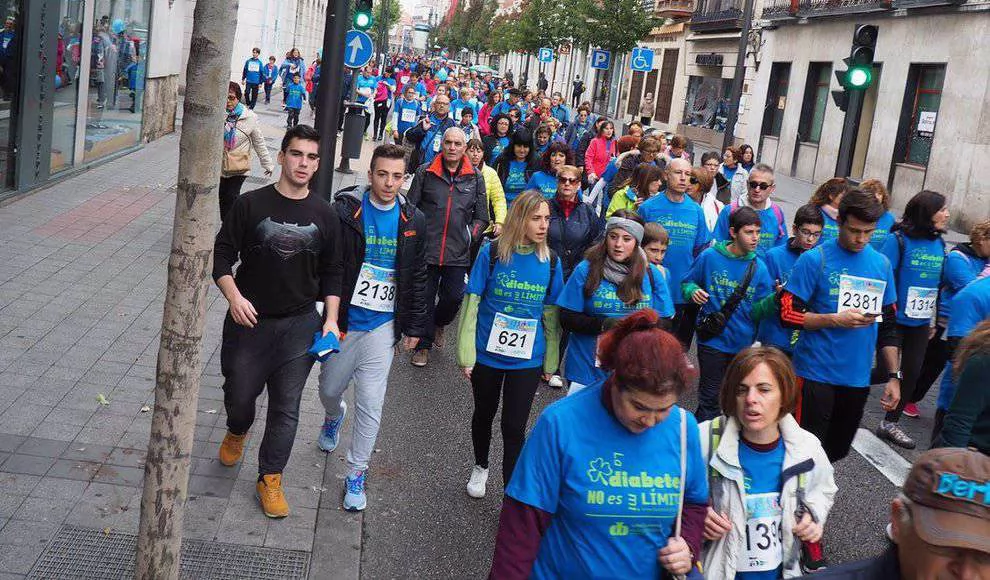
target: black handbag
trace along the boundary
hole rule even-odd
[[[696,329],[699,339],[708,341],[722,334],[729,320],[744,298],[755,272],[757,261],[755,257],[749,264],[741,284],[738,286],[722,306],[720,310],[703,316],[698,322]]]

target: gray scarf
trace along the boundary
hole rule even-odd
[[[606,255],[603,267],[603,278],[617,286],[621,285],[631,270],[632,259],[627,263],[620,263],[615,261],[610,257]],[[640,259],[646,259],[645,254],[641,248],[637,248],[637,254]]]

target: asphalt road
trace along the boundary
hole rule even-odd
[[[481,501],[467,497],[465,485],[473,463],[469,427],[472,404],[468,383],[455,369],[451,345],[435,352],[427,369],[412,368],[407,355],[397,358],[393,368],[380,437],[369,475],[369,507],[363,518],[361,578],[483,578],[489,570],[501,498],[501,447],[499,435],[494,438],[488,496]],[[867,557],[883,551],[886,541],[882,533],[896,487],[854,450],[849,457],[836,464],[836,478],[840,491],[826,527],[826,556],[835,563]],[[543,386],[538,392],[531,419],[564,393]],[[695,401],[693,393],[684,397],[683,406],[693,410]],[[870,404],[878,408],[875,392]]]

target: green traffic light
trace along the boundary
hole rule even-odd
[[[354,26],[359,30],[366,30],[372,26],[372,22],[373,20],[371,14],[367,12],[356,12],[354,16]]]
[[[872,72],[870,67],[851,67],[846,74],[846,85],[848,88],[859,89],[867,88],[870,84],[872,80]]]

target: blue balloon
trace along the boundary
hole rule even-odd
[[[112,26],[112,31],[116,34],[120,34],[125,31],[126,26],[123,20],[118,18],[113,21]]]

